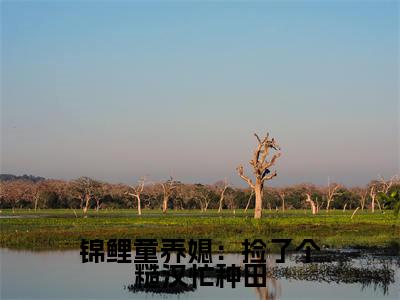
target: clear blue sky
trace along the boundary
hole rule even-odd
[[[399,171],[399,2],[393,1],[223,2],[207,3],[111,1],[2,1],[1,68],[1,173],[27,174],[56,178],[73,178],[84,175],[108,181],[133,183],[144,174],[152,180],[160,180],[172,175],[185,182],[211,183],[226,176],[234,184],[242,184],[234,170],[239,163],[247,167],[255,142],[253,132],[261,134],[269,130],[282,146],[283,155],[277,165],[278,177],[270,184],[279,185],[306,182],[325,184],[329,175],[332,180],[350,185],[363,184],[379,175],[390,176]]]

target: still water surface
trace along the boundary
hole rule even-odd
[[[370,283],[349,281],[344,278],[338,282],[318,282],[321,278],[313,280],[294,279],[293,276],[282,276],[277,279],[268,279],[266,288],[258,288],[244,287],[243,281],[233,290],[229,284],[222,289],[217,287],[198,287],[196,290],[179,294],[154,294],[142,292],[134,293],[125,288],[135,282],[134,264],[101,263],[97,264],[91,263],[82,264],[79,250],[69,251],[57,251],[39,252],[19,251],[0,249],[1,269],[0,277],[1,285],[1,299],[149,299],[227,299],[231,300],[238,299],[381,299],[400,299],[400,268],[398,259],[385,261],[384,263],[374,261],[366,263],[370,269],[389,269],[391,274],[389,280],[379,278],[380,274]],[[242,255],[225,254],[223,262],[227,264],[235,263],[239,265],[242,259]],[[300,262],[289,261],[281,267],[299,266],[306,265]],[[356,268],[365,264],[361,259],[352,259],[352,265]],[[269,256],[270,261],[274,261],[276,256]]]

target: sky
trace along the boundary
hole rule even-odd
[[[263,135],[268,131],[282,147],[282,156],[275,165],[279,175],[267,184],[278,186],[300,183],[326,184],[328,179],[351,186],[365,184],[381,175],[387,177],[399,173],[399,1],[288,1],[244,2],[222,1],[216,2],[72,1],[1,1],[1,173],[32,174],[49,178],[69,179],[86,176],[111,182],[135,183],[142,175],[153,181],[165,180],[171,175],[179,181],[209,183],[225,178],[235,185],[245,185],[234,170],[242,163],[247,174],[252,175],[248,164],[257,141],[253,134]]]

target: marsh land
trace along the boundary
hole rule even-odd
[[[212,239],[214,250],[222,243],[226,252],[240,252],[242,248],[241,242],[245,239],[261,238],[267,242],[274,238],[293,238],[292,245],[288,249],[300,243],[304,238],[310,238],[323,248],[387,248],[398,249],[400,237],[400,219],[395,217],[390,211],[372,213],[367,211],[359,212],[351,219],[352,211],[344,212],[340,210],[334,210],[313,216],[308,210],[288,210],[284,212],[265,210],[263,218],[259,220],[253,219],[254,211],[232,210],[223,210],[220,214],[215,210],[209,210],[205,213],[198,210],[169,211],[163,214],[161,210],[145,210],[141,216],[137,215],[134,209],[125,209],[90,211],[86,219],[81,212],[70,209],[10,210],[6,209],[1,211],[0,220],[1,235],[0,242],[0,248],[34,250],[65,249],[79,248],[81,239],[93,239],[97,238],[107,240],[113,238],[119,239],[124,238],[134,239],[139,238],[181,238],[186,240],[204,238]],[[279,248],[271,245],[271,252],[278,252]]]

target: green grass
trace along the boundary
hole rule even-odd
[[[331,248],[360,246],[365,247],[385,247],[398,243],[400,239],[400,219],[396,219],[391,212],[381,213],[359,212],[351,219],[352,212],[332,211],[328,213],[324,212],[316,216],[312,216],[309,211],[293,210],[285,212],[265,211],[262,220],[253,220],[253,210],[246,213],[241,210],[237,210],[234,216],[232,211],[226,210],[220,214],[213,210],[203,213],[195,210],[173,211],[163,214],[158,210],[144,210],[142,216],[138,216],[135,210],[112,210],[95,212],[90,211],[88,218],[82,218],[82,214],[79,210],[76,217],[73,210],[51,209],[34,211],[30,210],[3,210],[0,215],[0,226],[1,230],[0,247],[37,250],[46,249],[68,249],[79,248],[81,238],[90,239],[100,238],[106,240],[113,238],[157,238],[160,242],[162,238],[183,238],[187,240],[191,239],[208,238],[212,239],[215,251],[220,244],[224,245],[225,252],[238,252],[242,250],[241,242],[245,239],[250,239],[260,238],[268,242],[272,238],[293,238],[292,246],[297,246],[305,238],[312,238],[318,245]],[[20,216],[17,218],[3,218],[6,216]],[[280,250],[276,245],[271,251]]]

